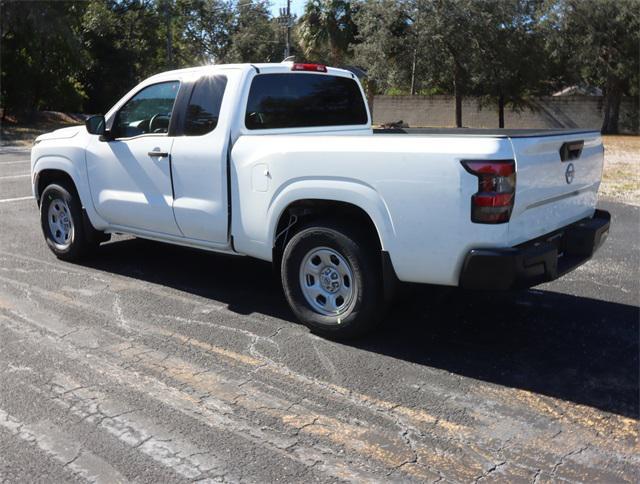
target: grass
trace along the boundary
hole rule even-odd
[[[605,161],[602,184],[600,190],[600,196],[606,198],[640,206],[640,136],[625,136],[605,135],[603,139],[605,150]]]

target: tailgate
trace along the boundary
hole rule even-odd
[[[512,246],[548,233],[583,218],[592,216],[597,202],[597,193],[600,183],[603,166],[603,146],[599,132],[583,132],[560,135],[511,138],[516,164],[516,192],[514,208],[509,224],[509,237]]]

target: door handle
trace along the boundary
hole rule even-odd
[[[157,151],[153,150],[155,151],[150,151],[148,152],[148,156],[153,157],[168,157],[169,155],[169,153],[167,152]]]
[[[578,141],[570,142],[566,142],[561,146],[560,151],[561,162],[574,160],[580,158],[583,149],[584,143],[583,139]]]

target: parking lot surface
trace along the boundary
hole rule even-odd
[[[267,264],[252,259],[217,255],[121,236],[102,246],[98,256],[81,264],[60,263],[48,250],[41,235],[36,202],[30,197],[28,152],[5,147],[0,157],[0,482],[183,482],[187,481],[274,482],[461,482],[484,481],[537,482],[637,482],[640,466],[638,450],[639,280],[639,207],[603,201],[600,206],[613,214],[611,235],[595,259],[558,281],[516,294],[470,294],[439,288],[412,288],[396,303],[378,334],[347,345],[316,338],[293,319]]]

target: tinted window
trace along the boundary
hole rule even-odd
[[[357,83],[353,79],[317,74],[283,74],[260,74],[254,78],[251,86],[245,119],[245,124],[248,129],[262,129],[329,126],[334,125],[358,125],[367,123],[367,114],[362,95]]]
[[[151,85],[143,89],[125,103],[118,113],[112,128],[116,137],[131,137],[148,133],[167,133],[169,127],[172,110],[179,86],[178,80]]]
[[[217,126],[220,108],[222,101],[227,81],[226,77],[222,76],[209,76],[201,79],[197,82],[194,88],[187,108],[184,131],[184,135],[202,135],[212,131]]]

